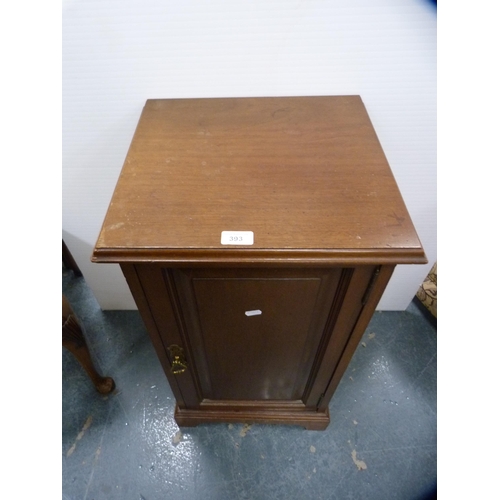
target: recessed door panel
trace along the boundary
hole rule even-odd
[[[305,400],[304,393],[307,387],[322,339],[326,335],[325,328],[341,275],[341,269],[279,270],[240,269],[236,270],[197,270],[175,270],[174,275],[182,312],[182,321],[188,333],[192,356],[196,365],[203,400],[276,401],[294,401]]]

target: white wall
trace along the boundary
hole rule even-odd
[[[436,258],[436,7],[426,0],[252,0],[228,1],[174,0],[63,0],[63,236],[103,309],[136,308],[118,266],[90,263],[90,256],[144,102],[149,98],[359,94],[364,101],[429,259],[429,266],[398,266],[378,308],[385,310],[401,310],[406,308]]]

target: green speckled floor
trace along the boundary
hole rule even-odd
[[[107,398],[97,393],[84,371],[68,351],[62,352],[62,467],[64,500],[129,500],[186,499],[221,500],[252,499],[421,500],[434,498],[437,480],[436,423],[436,323],[415,302],[404,312],[376,312],[356,353],[330,404],[331,423],[326,431],[309,431],[292,426],[214,424],[179,430],[173,418],[174,398],[137,311],[102,311],[82,278],[75,278],[73,272],[63,269],[62,288],[84,328],[89,346],[97,366],[103,374],[114,378],[118,388]]]

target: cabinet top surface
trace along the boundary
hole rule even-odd
[[[333,259],[349,254],[373,258],[382,256],[392,262],[425,262],[425,255],[376,134],[359,95],[331,97],[293,97],[148,100],[145,104],[94,250],[93,261],[158,260],[182,260],[196,253],[217,256],[254,252],[256,256],[320,254]],[[221,244],[221,231],[253,231],[254,243],[245,247]]]

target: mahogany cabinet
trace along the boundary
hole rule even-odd
[[[255,422],[299,424],[309,429],[325,429],[329,422],[328,405],[396,265],[428,262],[360,96],[307,97],[147,100],[140,119],[91,259],[95,262],[120,264],[177,401],[175,419],[181,427],[207,422]]]

